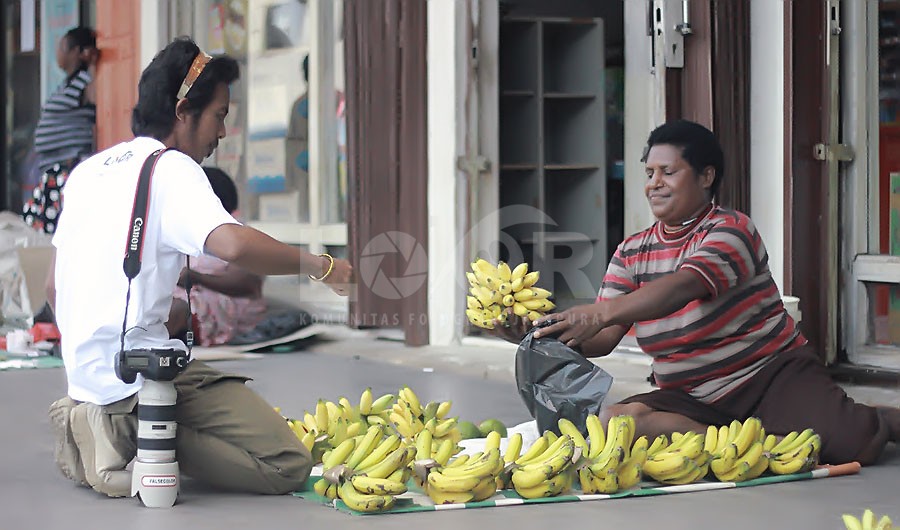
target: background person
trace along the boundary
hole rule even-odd
[[[36,229],[52,234],[55,230],[62,207],[62,190],[72,168],[94,151],[96,114],[93,82],[99,53],[96,47],[96,33],[89,27],[77,27],[68,31],[58,42],[56,53],[57,64],[66,74],[66,78],[45,103],[35,131],[34,147],[37,157],[38,168],[42,173],[40,181],[23,207],[23,215],[25,222]]]
[[[639,347],[653,358],[653,375],[660,389],[628,398],[603,410],[604,418],[626,413],[635,417],[638,434],[652,438],[659,434],[692,431],[704,434],[708,425],[724,425],[753,416],[760,418],[767,432],[782,435],[811,426],[822,438],[821,460],[832,465],[856,460],[866,465],[876,461],[889,440],[900,441],[900,409],[865,406],[854,402],[830,377],[815,352],[785,310],[770,271],[765,246],[749,216],[711,203],[723,176],[724,157],[717,139],[707,128],[693,122],[679,121],[661,125],[650,134],[644,157],[646,172],[645,193],[657,223],[621,242],[611,260],[596,302],[539,318],[534,324],[554,323],[534,332],[536,337],[553,336],[591,358],[609,354],[634,324]],[[495,334],[517,343],[530,324],[511,315],[508,329],[497,324]]]
[[[68,383],[68,395],[52,404],[49,413],[56,436],[56,460],[63,474],[109,496],[130,496],[131,474],[126,467],[136,454],[136,407],[143,377],[128,385],[115,376],[114,363],[124,322],[127,285],[122,258],[140,168],[151,153],[169,147],[156,162],[145,220],[141,271],[132,282],[127,314],[125,348],[187,349],[181,340],[171,339],[166,326],[175,286],[187,256],[208,253],[256,274],[308,274],[330,286],[339,295],[347,295],[353,269],[347,261],[305,252],[238,223],[222,206],[199,163],[211,155],[226,132],[225,120],[229,107],[229,86],[239,78],[239,65],[228,56],[209,58],[188,38],[178,38],[158,53],[141,75],[132,121],[135,138],[107,149],[76,166],[66,187],[66,212],[54,236],[55,272],[48,286],[48,298],[55,307]],[[244,384],[248,378],[220,372],[195,359],[176,377],[177,457],[182,473],[221,489],[281,495],[302,487],[311,469],[311,456],[274,408]],[[99,196],[104,197],[104,208],[96,207]]]
[[[175,292],[175,303],[169,321],[169,328],[173,336],[180,336],[181,331],[173,331],[176,326],[186,331],[191,320],[188,315],[187,294],[184,288],[187,282],[191,283],[191,309],[194,314],[193,330],[195,334],[195,344],[210,346],[225,344],[235,337],[253,330],[266,314],[266,303],[262,294],[264,277],[247,271],[210,255],[202,255],[190,260],[190,267],[182,269]],[[232,179],[220,168],[203,166],[213,191],[221,201],[223,208],[233,216],[238,218],[238,191]]]

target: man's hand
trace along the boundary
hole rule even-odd
[[[611,323],[606,316],[607,303],[603,302],[577,306],[563,312],[544,315],[536,321],[534,325],[550,324],[536,331],[534,335],[536,338],[557,335],[559,340],[571,348],[575,348],[594,337]]]
[[[338,295],[345,296],[349,295],[349,286],[352,280],[353,274],[353,268],[347,260],[335,258],[331,273],[322,281],[326,284]],[[329,260],[322,258],[325,262],[324,268],[322,274],[326,273],[330,264]]]

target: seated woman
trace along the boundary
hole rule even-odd
[[[265,316],[266,304],[262,294],[263,277],[246,271],[209,255],[203,255],[190,261],[189,266],[183,269],[175,293],[168,327],[172,336],[181,336],[187,330],[189,321],[193,320],[194,344],[209,346],[225,344],[235,337],[251,331]],[[222,170],[214,167],[204,167],[212,188],[228,212],[238,218],[238,192],[233,180]],[[188,281],[191,285],[190,308],[194,318],[189,320],[186,287]]]

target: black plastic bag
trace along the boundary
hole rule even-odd
[[[519,345],[516,356],[516,380],[519,393],[537,424],[540,433],[549,430],[559,434],[558,419],[565,418],[573,422],[582,433],[586,433],[585,419],[590,414],[597,414],[613,382],[613,377],[605,371],[554,337],[533,338],[536,327],[529,331]]]

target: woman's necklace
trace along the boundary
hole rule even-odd
[[[700,217],[698,216],[695,217],[680,223],[680,226],[671,228],[667,225],[663,226],[665,232],[670,234],[679,232],[696,221]]]
[[[712,205],[708,205],[697,215],[692,218],[679,223],[679,226],[675,227],[670,227],[667,225],[663,224],[663,229],[666,234],[675,234],[684,231],[686,227],[690,226],[695,222],[701,217],[706,215],[712,207]]]

